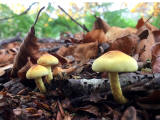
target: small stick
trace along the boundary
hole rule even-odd
[[[16,17],[21,16],[28,13],[28,12],[31,8],[32,6],[38,3],[39,2],[35,2],[33,3],[24,11],[18,15],[14,15],[9,17],[1,18],[0,17],[0,21],[2,21],[15,18]]]
[[[61,9],[71,20],[81,27],[81,28],[87,32],[89,32],[89,31],[85,25],[82,25],[72,18],[62,7],[58,5],[59,9]]]
[[[31,26],[35,26],[36,22],[37,23],[39,16],[41,12],[45,7],[42,7],[39,11],[37,15],[36,19],[33,25]]]
[[[152,15],[144,22],[144,26],[153,16],[153,12]]]

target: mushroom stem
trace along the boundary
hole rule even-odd
[[[36,78],[35,81],[37,87],[39,88],[40,92],[45,93],[46,91],[46,89],[42,80],[42,78]]]
[[[53,79],[52,71],[51,66],[46,66],[46,68],[47,68],[49,73],[46,77],[46,80],[48,84],[50,84],[52,79]]]
[[[123,96],[120,83],[119,80],[119,76],[117,72],[109,72],[109,76],[110,84],[112,92],[114,98],[118,103],[123,104],[127,103],[128,100]]]

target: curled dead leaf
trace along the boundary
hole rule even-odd
[[[11,76],[16,77],[17,75],[18,70],[22,68],[27,62],[27,58],[30,57],[31,61],[34,63],[36,63],[37,59],[37,55],[38,53],[39,47],[37,43],[37,39],[35,35],[35,30],[33,26],[32,26],[27,36],[21,44],[20,48],[16,56],[15,57],[13,68],[11,72]]]
[[[110,26],[103,20],[99,17],[96,17],[96,21],[95,21],[93,26],[93,30],[98,29],[102,29],[104,32],[105,34],[110,28]]]
[[[132,33],[136,33],[138,31],[136,29],[132,28],[124,28],[116,27],[112,27],[107,31],[106,36],[109,42],[112,42],[119,38],[121,38],[128,35]]]
[[[137,23],[136,28],[138,29],[142,27],[142,26],[146,26],[150,31],[154,31],[159,29],[157,28],[149,23],[150,22],[144,23],[148,20],[143,19],[145,18],[140,18]]]
[[[63,65],[68,63],[70,61],[68,59],[60,55],[55,53],[50,53],[57,58],[58,58],[60,64],[61,63]]]
[[[57,52],[57,54],[64,57],[66,56],[73,55],[74,51],[74,50],[76,47],[76,45],[67,47],[62,46]]]
[[[160,30],[157,30],[152,32],[154,36],[155,42],[160,42]]]
[[[133,56],[135,54],[135,50],[137,45],[137,41],[139,40],[139,36],[138,38],[135,34],[132,34],[125,36],[121,38],[119,38],[111,43],[110,42],[111,46],[109,49],[110,50],[118,50],[123,52],[129,55]]]
[[[77,110],[79,110],[87,112],[95,115],[95,116],[99,116],[100,115],[99,110],[96,106],[90,105],[85,105],[87,106],[77,108]]]
[[[152,72],[155,73],[159,73],[160,71],[160,42],[156,43],[156,44],[152,46],[151,53],[152,51],[152,61],[151,59],[152,67]]]
[[[137,120],[136,113],[137,115],[136,110],[133,106],[130,107],[128,107],[125,111],[121,119],[122,120]]]
[[[6,72],[2,69],[0,69],[0,77],[4,75],[5,73]]]
[[[148,30],[149,35],[148,36],[146,39],[143,39],[139,41],[138,42],[136,50],[136,54],[139,54],[139,61],[145,62],[147,62],[145,61],[149,59],[150,61],[152,56],[151,53],[152,44],[153,46],[155,43],[154,37],[151,31],[144,26],[142,27],[139,29],[138,28],[137,34],[140,35],[140,33],[144,33],[142,32]]]
[[[145,97],[143,97],[138,99],[138,105],[142,107],[143,109],[156,110],[160,110],[160,101],[159,103],[160,99],[160,91],[158,90],[153,91],[150,95],[149,95]]]
[[[93,30],[89,32],[85,35],[84,40],[83,42],[86,43],[94,42],[98,41],[99,43],[103,43],[107,41],[107,37],[105,35],[104,31],[101,29],[97,29]]]
[[[58,50],[57,53],[58,54],[62,56],[67,56],[72,55],[75,59],[76,61],[80,61],[81,63],[85,63],[90,59],[96,57],[98,53],[98,42],[93,42],[89,43],[84,43],[71,46],[67,47],[63,47]]]
[[[34,65],[33,64],[30,59],[30,57],[28,57],[28,63],[27,61],[26,65],[23,66],[18,72],[18,77],[22,79],[25,79],[26,78],[26,74],[30,67]]]

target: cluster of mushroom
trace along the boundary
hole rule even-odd
[[[119,80],[118,72],[132,72],[137,71],[138,67],[137,61],[135,59],[120,51],[109,51],[95,60],[92,66],[93,71],[100,72],[108,72],[109,76],[110,84],[112,93],[114,98],[118,103],[123,104],[127,102],[128,100],[123,96]],[[37,65],[32,66],[28,71],[26,75],[27,78],[30,79],[35,79],[35,82],[40,91],[41,92],[45,93],[46,91],[46,89],[43,82],[41,77],[46,76],[46,80],[49,85],[50,83],[53,78],[51,66],[53,66],[57,65],[59,61],[58,60],[57,58],[49,54],[45,54],[39,58],[37,62]]]
[[[49,54],[45,54],[43,55],[37,60],[37,64],[33,66],[27,71],[26,78],[30,79],[34,79],[37,87],[39,88],[40,92],[45,93],[46,91],[46,89],[42,80],[42,77],[45,76],[46,76],[46,80],[48,84],[50,84],[52,79],[53,79],[52,71],[51,66],[53,66],[53,67],[57,65],[59,62],[57,58]]]

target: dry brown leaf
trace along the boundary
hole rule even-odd
[[[98,53],[98,42],[93,42],[89,43],[86,43],[77,45],[75,49],[74,48],[74,52],[73,56],[74,56],[76,61],[80,61],[81,63],[85,63],[90,59],[96,57]]]
[[[93,58],[97,56],[98,50],[98,42],[90,42],[92,43],[87,43],[79,44],[67,47],[62,47],[57,51],[57,55],[58,54],[65,57],[66,56],[72,55],[75,59],[77,61],[82,61],[80,62],[85,63],[91,58]]]
[[[110,26],[103,20],[99,17],[96,17],[96,21],[95,21],[93,26],[93,30],[98,29],[102,29],[104,32],[105,34],[110,28]]]
[[[160,42],[160,30],[157,30],[152,32],[154,36],[155,42]]]
[[[151,49],[152,55],[152,61],[151,59],[152,67],[152,72],[155,73],[160,73],[160,42],[156,43],[156,44],[152,46],[152,51]]]
[[[28,63],[27,61],[26,65],[23,66],[18,72],[18,77],[22,79],[25,79],[26,78],[26,74],[30,67],[34,65],[33,64],[30,60],[30,57],[28,57]]]
[[[14,63],[14,64],[11,74],[13,77],[17,76],[18,69],[19,71],[27,62],[27,58],[30,57],[30,58],[32,62],[32,63],[36,63],[37,59],[37,55],[38,53],[39,47],[37,43],[37,39],[35,35],[35,30],[33,26],[32,26],[27,36],[22,43],[18,52],[18,53],[15,58]]]
[[[106,36],[109,42],[111,41],[112,42],[119,38],[121,38],[128,35],[132,33],[136,33],[138,31],[136,29],[132,28],[125,28],[115,27],[111,27],[106,34]]]
[[[75,71],[76,68],[74,67],[70,67],[66,69],[62,69],[61,67],[57,67],[53,69],[53,74],[54,76],[58,75],[62,76],[62,73],[64,73],[68,74]]]
[[[55,53],[49,53],[56,57],[59,61],[59,63],[61,63],[63,65],[68,63],[70,61],[68,59],[64,57],[59,54]]]
[[[73,46],[66,47],[62,46],[57,52],[57,54],[64,57],[66,56],[73,55],[75,47],[77,46],[75,45]]]
[[[0,76],[3,76],[5,74],[5,70],[9,69],[13,67],[13,64],[10,64],[3,67],[0,67]]]
[[[138,105],[142,107],[144,109],[155,110],[159,110],[160,108],[160,91],[158,90],[154,90],[153,92],[148,95],[149,96],[139,98],[137,104],[138,102]]]
[[[140,18],[137,23],[136,27],[137,29],[141,28],[144,24],[144,22],[143,18]]]
[[[136,110],[135,108],[131,106],[132,107],[128,107],[125,111],[121,119],[122,120],[137,120],[136,113],[137,115]]]
[[[149,59],[150,61],[151,59],[151,55],[152,57],[151,52],[152,45],[156,44],[155,43],[154,37],[151,31],[144,26],[143,26],[138,30],[137,34],[141,33],[146,30],[148,30],[149,35],[148,35],[147,39],[143,39],[138,42],[136,50],[136,54],[139,54],[139,61],[145,62],[145,61]]]
[[[2,69],[0,69],[0,77],[4,75],[5,73],[6,72]]]
[[[159,29],[157,28],[149,23],[150,22],[145,23],[145,21],[148,21],[143,19],[145,18],[140,18],[137,23],[136,28],[138,29],[142,27],[143,25],[147,27],[149,30],[154,31]]]
[[[99,116],[100,115],[99,110],[96,106],[91,105],[87,105],[87,106],[77,108],[77,110],[81,110],[87,112],[88,112],[95,115],[95,116]]]
[[[3,49],[1,50],[0,51],[0,66],[5,66],[12,63],[13,61],[14,55],[12,54],[8,54],[8,51],[4,49]]]
[[[94,30],[93,30],[89,32],[85,35],[83,43],[84,42],[85,43],[94,42],[98,41],[100,44],[106,42],[107,40],[107,39],[103,30],[101,29],[96,29]]]
[[[116,39],[118,40],[112,41],[114,42],[109,44],[111,44],[109,50],[118,50],[123,52],[129,55],[133,56],[134,55],[137,44],[137,42],[139,39],[140,38],[136,36],[138,35],[132,34],[125,36],[121,38]]]

